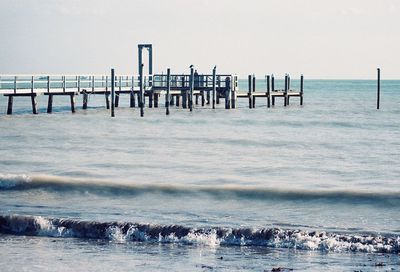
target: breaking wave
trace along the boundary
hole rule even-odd
[[[132,242],[165,243],[171,243],[216,246],[261,246],[277,248],[292,248],[297,249],[342,252],[355,252],[400,253],[400,237],[367,234],[363,235],[356,235],[276,228],[226,228],[220,227],[194,228],[177,225],[166,225],[144,224],[125,222],[109,222],[83,221],[71,219],[49,218],[38,216],[4,215],[0,217],[0,233],[18,235],[61,237],[65,238],[70,237],[85,239],[103,239],[119,243]]]

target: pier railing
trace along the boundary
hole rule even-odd
[[[29,75],[0,75],[0,93],[5,94],[29,93],[72,92],[80,92],[84,90],[87,92],[94,92],[99,89],[108,90],[111,88],[111,76],[107,75]],[[128,90],[126,89],[139,90],[139,75],[119,75],[115,77],[115,86],[116,90]],[[152,86],[152,76],[145,75],[144,78],[144,87],[146,88]]]
[[[196,75],[195,73],[193,81],[194,85],[194,89],[209,89],[213,87],[213,75],[203,74]],[[171,80],[170,85],[171,88],[190,88],[190,75],[175,74],[171,74],[170,77]],[[228,82],[234,82],[237,88],[237,76],[235,75],[222,74],[216,76],[216,86],[219,88],[224,88],[228,87]],[[152,87],[157,88],[167,88],[167,75],[161,74],[157,74],[153,76],[152,83]]]

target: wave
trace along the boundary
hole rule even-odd
[[[9,190],[32,190],[36,189],[62,193],[68,192],[68,191],[122,196],[126,195],[128,196],[149,193],[159,193],[173,195],[191,195],[204,194],[221,198],[239,198],[251,200],[290,200],[313,201],[322,201],[358,204],[367,204],[380,205],[394,207],[400,205],[400,192],[392,191],[377,192],[373,191],[344,189],[315,189],[311,190],[303,189],[274,188],[258,186],[240,185],[233,184],[221,185],[195,185],[189,184],[185,185],[173,184],[148,184],[116,182],[101,180],[78,179],[50,176],[4,175],[0,174],[0,191]]]
[[[143,224],[126,222],[109,222],[83,221],[71,219],[49,218],[38,216],[4,215],[0,217],[0,233],[6,234],[36,236],[90,239],[103,239],[119,243],[136,242],[159,243],[169,243],[216,246],[263,246],[277,248],[286,248],[341,252],[349,252],[391,253],[396,254],[400,253],[400,237],[375,235],[371,234],[357,235],[274,228],[226,228],[220,227],[196,228],[174,225]]]

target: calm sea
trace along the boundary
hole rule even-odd
[[[267,109],[265,98],[258,98],[256,109],[248,109],[246,99],[241,99],[236,110],[225,110],[222,103],[216,108],[195,106],[193,112],[172,107],[170,116],[166,116],[164,107],[145,110],[145,117],[140,119],[138,109],[128,108],[129,96],[121,97],[115,118],[110,118],[101,95],[89,97],[89,109],[70,114],[67,97],[54,97],[54,114],[46,114],[46,96],[39,97],[40,115],[31,115],[30,99],[17,97],[14,101],[14,115],[5,116],[7,101],[3,96],[0,101],[0,271],[9,271],[265,271],[279,267],[311,271],[400,270],[400,81],[382,81],[381,110],[376,111],[376,82],[365,80],[305,80],[305,106],[299,106],[298,98],[293,98],[288,107],[283,107],[283,101],[278,98],[275,107]],[[240,89],[246,90],[247,81],[240,81]]]

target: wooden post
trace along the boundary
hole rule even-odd
[[[37,105],[36,94],[32,94],[31,96],[32,112],[34,114],[38,114]]]
[[[14,94],[18,93],[17,92],[17,76],[15,76],[14,79]]]
[[[285,82],[284,97],[284,106],[287,106],[287,98],[288,82],[288,76],[286,73],[285,78]]]
[[[87,109],[88,99],[88,95],[86,91],[86,89],[83,93],[83,104],[82,109]]]
[[[271,101],[269,100],[271,100],[270,93],[270,75],[268,75],[266,76],[267,92],[267,107],[270,108]]]
[[[14,96],[10,95],[8,97],[8,104],[7,111],[7,115],[11,115],[12,114],[13,106],[13,97]]]
[[[130,107],[133,108],[135,107],[135,100],[134,85],[134,76],[131,76],[131,85],[130,100]]]
[[[249,105],[249,109],[251,109],[253,105],[252,98],[252,76],[250,75],[248,75],[248,93]]]
[[[70,98],[71,110],[72,113],[75,113],[75,94],[70,94]]]
[[[171,114],[170,113],[170,108],[169,110],[170,104],[170,81],[171,83],[170,74],[170,68],[168,68],[167,71],[167,87],[165,100],[166,114],[167,115]]]
[[[194,71],[193,67],[191,67],[190,72],[190,76],[189,81],[190,79],[189,86],[189,107],[190,111],[193,111],[193,98],[194,82]]]
[[[34,76],[32,76],[31,79],[31,93],[34,93]]]
[[[148,107],[151,108],[153,107],[153,99],[154,95],[153,97],[153,91],[149,91],[149,96],[148,94],[149,98],[149,103]]]
[[[303,83],[304,79],[303,75],[301,75],[300,80],[300,105],[303,105]]]
[[[231,91],[232,95],[231,104],[231,108],[234,109],[236,108],[237,96],[237,79],[238,81],[237,76],[232,76],[231,79]]]
[[[48,96],[48,100],[47,113],[52,113],[53,98],[53,94],[49,94]]]
[[[256,78],[254,74],[253,73],[252,84],[252,92],[255,93],[256,89]],[[252,105],[254,109],[255,107],[256,97],[253,96],[252,100],[253,104],[254,105]]]
[[[377,108],[379,111],[380,107],[380,68],[377,68]]]
[[[272,75],[271,78],[271,91],[274,92],[275,90],[275,84],[274,86],[275,82],[274,79],[274,75]],[[272,100],[271,103],[273,107],[275,104],[275,98],[276,97],[272,96]]]
[[[155,92],[153,92],[154,102],[154,108],[158,108],[159,104],[159,93]]]
[[[201,102],[202,107],[206,106],[205,105],[205,93],[203,92],[205,92],[203,89],[201,92],[200,90]]]
[[[130,107],[133,108],[135,107],[135,94],[133,90],[131,90],[130,95]]]
[[[225,82],[225,109],[230,109],[231,107],[231,84],[230,77],[226,77]]]
[[[106,85],[105,89],[106,87],[105,95],[106,105],[106,109],[110,109],[110,105],[109,96],[110,95],[108,87],[108,76],[106,76]]]
[[[287,86],[288,84],[286,93],[287,97],[286,95],[287,99],[286,97],[287,101],[287,105],[291,104],[290,103],[290,97],[288,93],[289,91],[290,93],[290,85],[291,79],[290,81],[290,76],[288,73],[288,77],[287,82],[288,80]]]
[[[215,65],[213,69],[212,84],[212,108],[215,109],[216,97],[216,67]]]
[[[143,74],[143,66],[144,66],[141,62],[140,65],[139,73],[140,81],[139,79],[140,89],[140,116],[143,117],[144,115],[144,88],[143,83],[144,85]]]
[[[111,117],[115,117],[115,104],[114,106],[115,99],[114,101],[115,93],[115,73],[114,69],[111,69]]]

